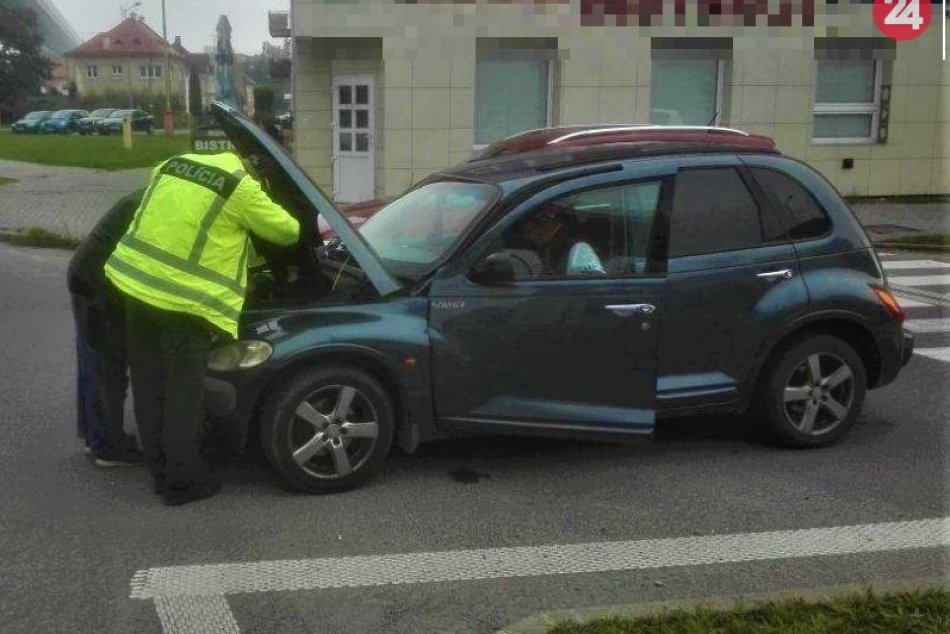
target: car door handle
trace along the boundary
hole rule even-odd
[[[622,304],[606,305],[605,308],[613,312],[619,316],[630,316],[638,314],[647,315],[654,313],[657,307],[651,304],[642,303],[640,304]]]
[[[790,269],[782,269],[780,270],[765,272],[756,274],[757,277],[768,280],[785,279],[790,279],[795,273]]]

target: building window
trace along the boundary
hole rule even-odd
[[[88,65],[86,69],[87,78],[93,79],[98,77],[98,70],[96,65]]]
[[[111,70],[112,76],[115,77],[121,77],[123,74],[123,67],[120,65],[112,65]]]
[[[551,98],[553,62],[544,55],[544,51],[495,49],[490,54],[480,55],[476,66],[474,139],[476,146],[486,145],[527,130],[545,127],[551,124]]]
[[[145,64],[140,67],[140,79],[152,79],[161,77],[161,66],[153,65],[146,66]]]
[[[662,125],[716,125],[719,121],[723,61],[712,59],[653,59],[652,64],[650,123]]]
[[[817,61],[817,66],[813,124],[813,140],[820,142],[871,142],[876,140],[880,107],[881,61],[872,59],[830,59]]]

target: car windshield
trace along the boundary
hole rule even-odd
[[[28,120],[32,120],[41,118],[49,113],[42,111],[38,112],[32,112],[26,115],[24,119]]]
[[[126,110],[119,110],[114,112],[110,116],[113,118],[131,118],[132,114],[132,111]]]
[[[451,249],[477,216],[495,200],[497,193],[496,187],[486,184],[450,181],[439,181],[422,186],[393,201],[374,215],[360,228],[360,232],[394,276],[413,279],[422,275]]]
[[[51,118],[56,119],[65,119],[69,118],[70,115],[70,111],[59,111],[55,113],[54,113]]]
[[[98,109],[93,111],[90,115],[92,117],[104,117],[109,115],[113,111],[110,109]]]

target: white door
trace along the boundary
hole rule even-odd
[[[374,131],[374,76],[336,76],[332,80],[334,197],[339,202],[347,203],[364,201],[374,198],[375,154]]]

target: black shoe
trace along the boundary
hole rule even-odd
[[[107,468],[111,467],[132,466],[143,464],[143,457],[141,452],[138,448],[134,438],[130,438],[122,441],[113,446],[101,451],[95,453],[95,465]]]
[[[221,482],[216,479],[208,478],[199,481],[193,485],[185,488],[180,488],[168,486],[164,486],[163,498],[166,506],[177,506],[207,498],[214,496],[221,490],[222,486]]]

